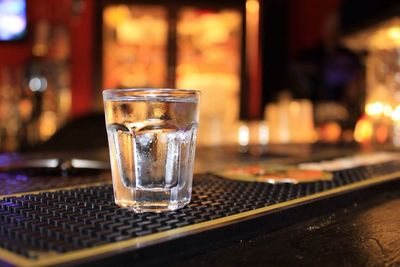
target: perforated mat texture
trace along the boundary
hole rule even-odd
[[[177,211],[157,214],[147,213],[139,214],[118,207],[114,204],[112,188],[109,184],[51,192],[44,192],[37,194],[27,194],[20,196],[3,197],[0,201],[0,247],[6,250],[30,259],[37,259],[49,252],[59,254],[148,235],[216,219],[284,202],[372,178],[378,176],[400,171],[400,163],[396,161],[335,172],[333,181],[316,182],[301,184],[276,184],[254,183],[226,180],[210,174],[197,175],[194,180],[193,195],[191,203],[183,209]]]

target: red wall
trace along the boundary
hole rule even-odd
[[[289,46],[291,56],[295,56],[301,51],[305,49],[311,48],[317,44],[321,39],[321,34],[322,26],[326,17],[337,10],[343,0],[292,0],[290,6],[289,15],[290,19],[289,24],[290,35]]]
[[[29,34],[27,39],[21,42],[15,43],[0,43],[0,69],[5,68],[15,69],[23,67],[29,60],[31,52],[34,28],[35,23],[41,19],[46,19],[52,24],[62,24],[70,28],[71,38],[71,56],[70,60],[71,72],[71,80],[72,102],[71,116],[75,116],[83,114],[89,111],[92,105],[92,59],[93,37],[94,27],[93,23],[94,9],[94,0],[83,0],[83,8],[80,13],[72,15],[72,0],[27,0]]]
[[[94,98],[92,95],[93,91],[93,82],[94,66],[93,64],[94,56],[93,52],[94,48],[94,0],[85,0],[84,8],[80,16],[73,17],[71,25],[71,80],[72,102],[72,108],[71,112],[72,116],[80,115],[88,112],[92,107],[92,103]]]

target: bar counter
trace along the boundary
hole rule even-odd
[[[167,265],[172,266],[374,266],[386,265],[393,266],[400,264],[400,241],[398,209],[400,205],[399,165],[397,161],[339,174],[335,177],[344,181],[296,187],[243,182],[233,186],[230,181],[214,176],[215,171],[262,162],[270,164],[291,164],[343,157],[356,153],[370,153],[355,146],[341,145],[271,145],[267,147],[252,147],[248,148],[226,147],[199,148],[196,153],[194,196],[190,205],[182,210],[164,215],[143,214],[139,216],[115,206],[112,202],[110,171],[66,174],[46,173],[36,176],[0,173],[0,265],[32,266],[57,265],[108,266],[112,264],[124,265],[131,264],[147,266]],[[106,148],[97,151],[83,152],[56,152],[21,154],[2,154],[0,160],[51,158],[61,159],[78,158],[107,161],[108,157]],[[104,231],[104,241],[92,230]],[[385,147],[374,149],[389,151],[394,149]],[[90,196],[97,200],[90,205]],[[141,231],[132,229],[139,226]],[[34,191],[39,194],[25,193]],[[84,237],[90,236],[93,240]]]

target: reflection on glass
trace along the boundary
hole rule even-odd
[[[132,87],[166,87],[166,81],[167,65],[166,61],[168,26],[167,17],[167,13],[164,8],[156,6],[122,5],[110,5],[105,8],[103,12],[103,88]]]
[[[231,127],[238,121],[239,107],[240,71],[241,19],[240,12],[233,10],[224,10],[218,11],[190,8],[185,8],[178,11],[177,34],[177,54],[176,85],[180,88],[192,88],[200,90],[202,94],[202,100],[200,106],[200,116],[199,143],[205,145],[231,143],[235,142],[237,138],[235,129]]]

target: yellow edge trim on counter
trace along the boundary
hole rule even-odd
[[[292,206],[309,202],[318,199],[349,191],[392,180],[400,177],[400,172],[396,172],[389,174],[380,176],[359,182],[354,183],[307,196],[269,206],[217,219],[166,231],[141,237],[134,238],[129,240],[103,245],[97,247],[78,250],[60,254],[46,256],[45,258],[36,260],[31,260],[8,251],[4,249],[0,248],[0,260],[5,260],[12,264],[20,266],[45,266],[54,265],[81,260],[96,256],[105,256],[109,253],[122,252],[134,248],[138,248],[147,246],[158,241],[164,241],[218,227],[219,225],[228,224],[258,216],[268,212],[286,208]],[[56,190],[45,190],[21,194],[7,195],[8,197],[45,192],[61,190],[65,190],[65,188],[60,188]],[[0,196],[0,199],[6,197],[6,196]]]

